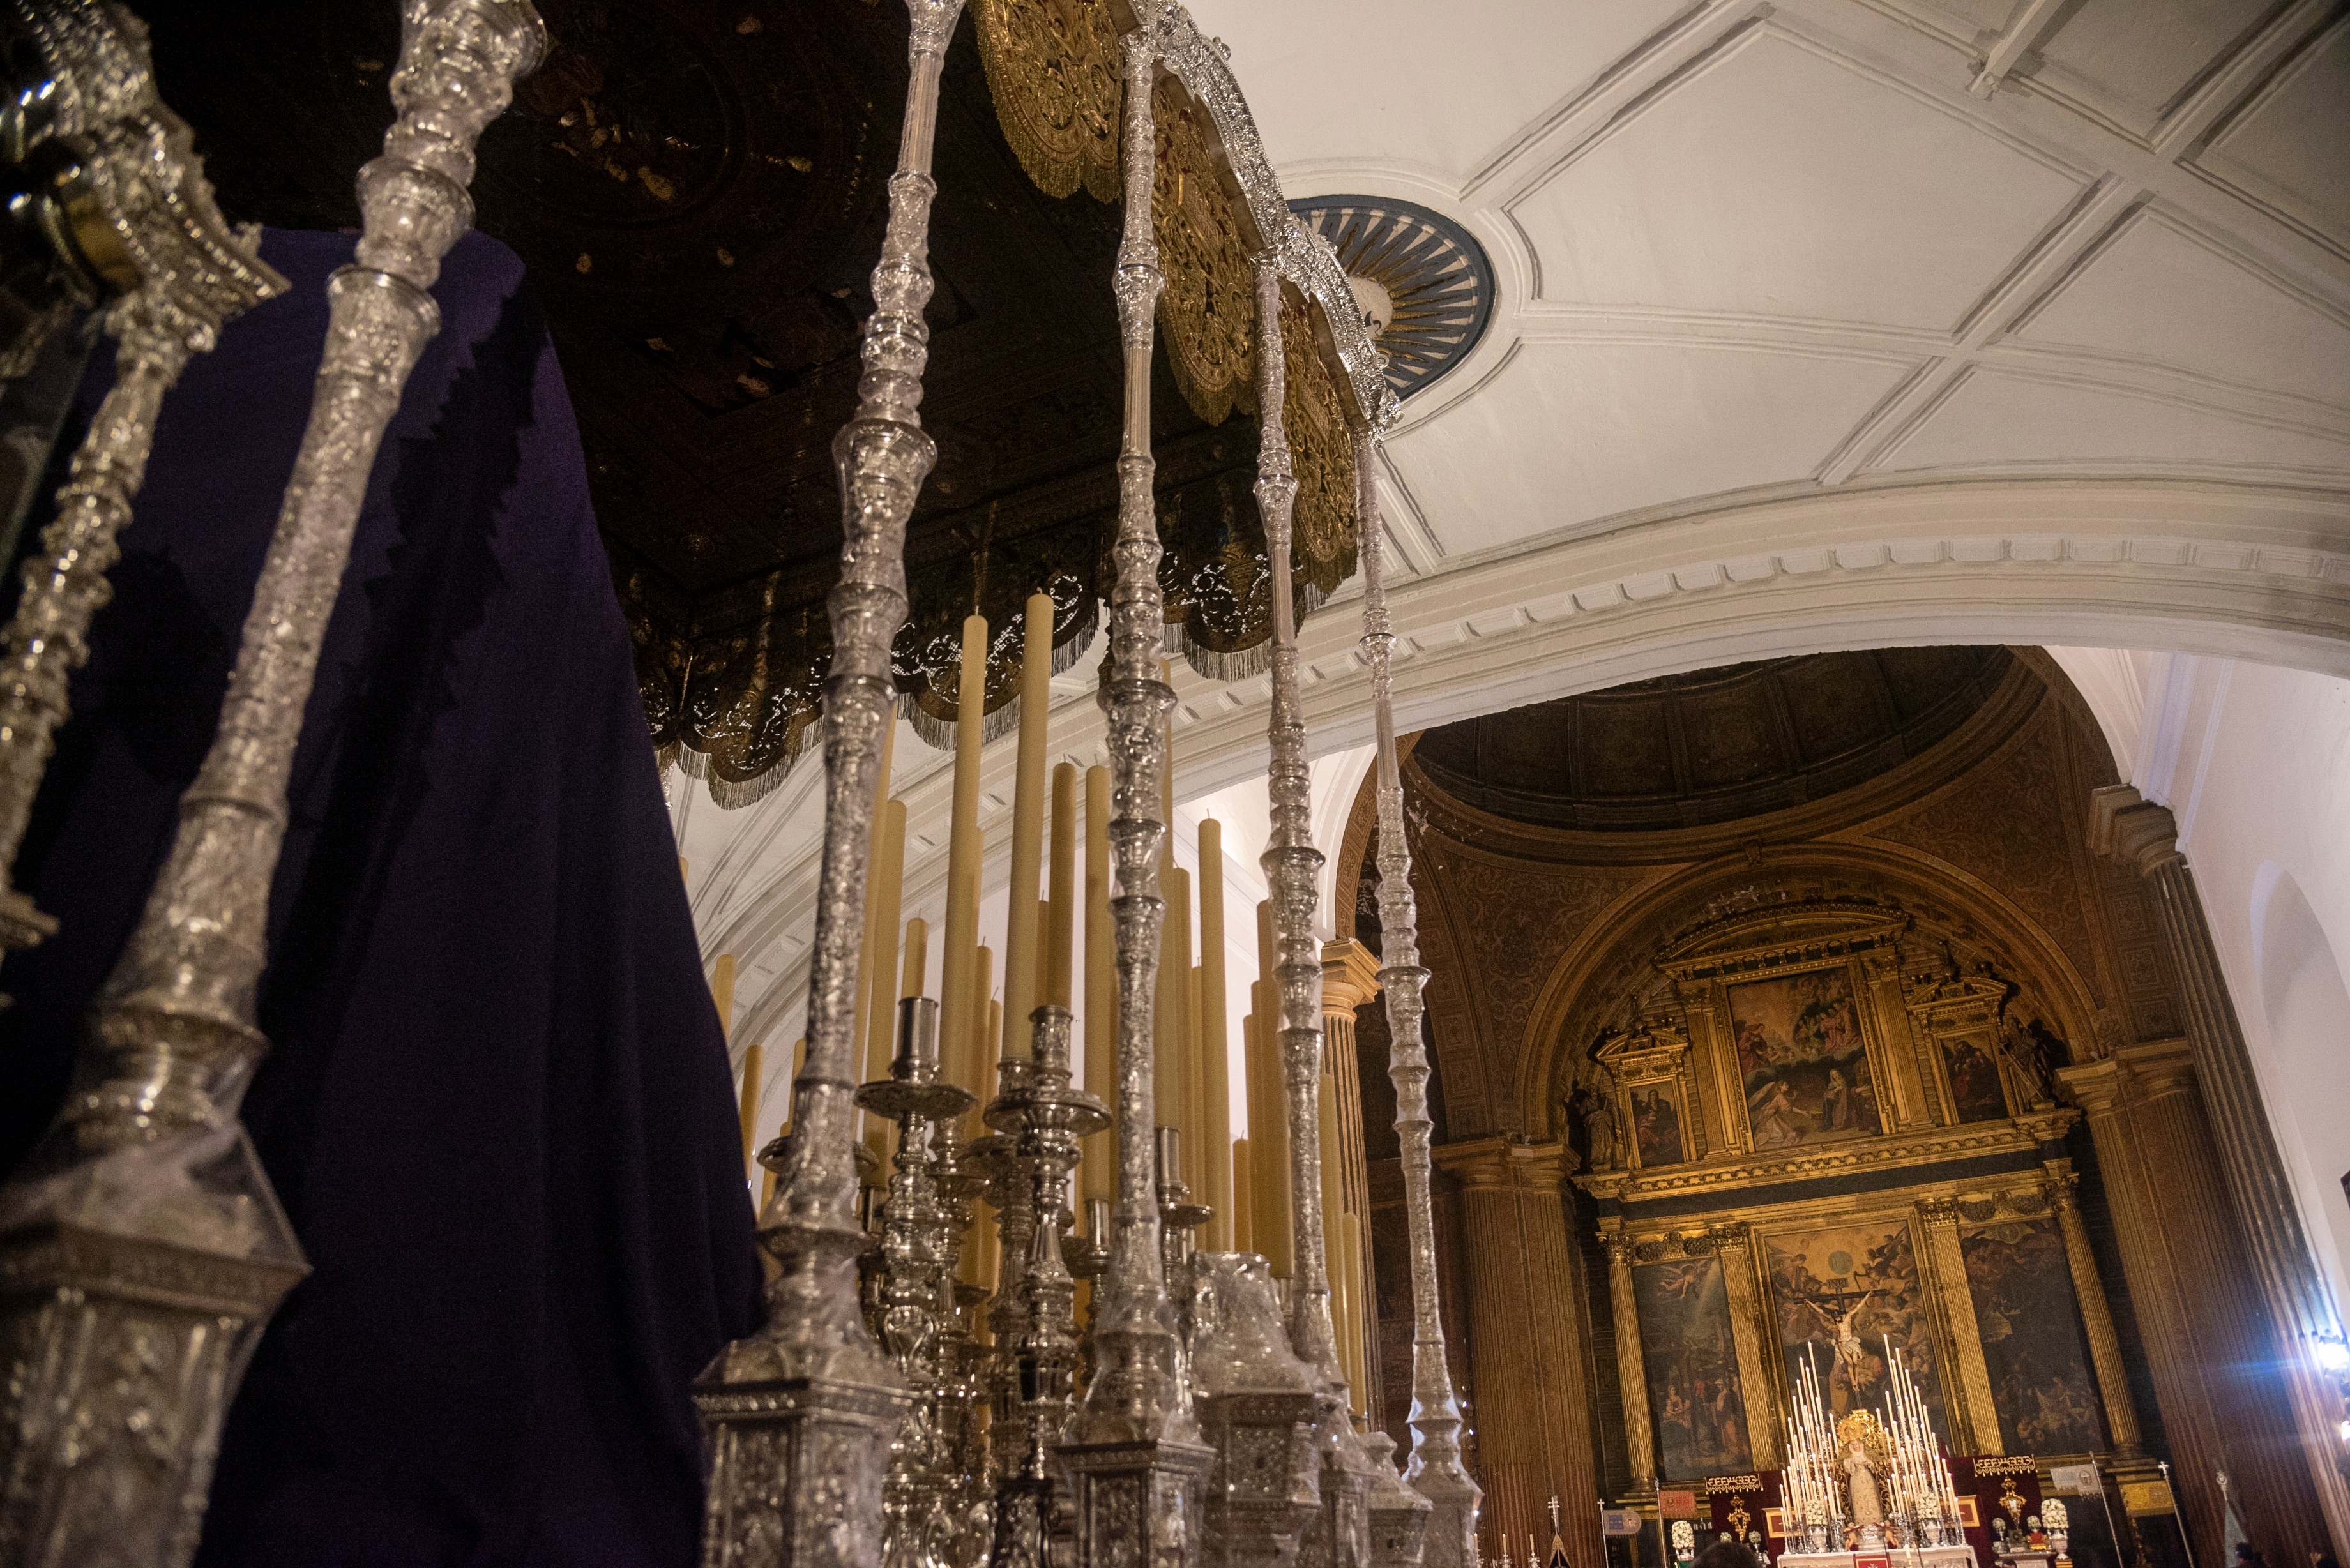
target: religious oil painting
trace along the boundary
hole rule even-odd
[[[1634,1150],[1638,1167],[1648,1168],[1679,1164],[1690,1158],[1685,1133],[1686,1115],[1682,1087],[1677,1080],[1662,1079],[1633,1084],[1627,1091]]]
[[[1635,1265],[1634,1282],[1651,1412],[1660,1443],[1665,1480],[1690,1480],[1752,1469],[1753,1463],[1739,1377],[1724,1279],[1718,1257]]]
[[[1997,1063],[1987,1042],[1969,1035],[1944,1039],[1943,1051],[1956,1121],[1967,1123],[2002,1119],[2009,1115]]]
[[[2001,1222],[1963,1237],[1960,1242],[1991,1387],[2005,1448],[2010,1453],[2073,1454],[2103,1449],[2105,1436],[2062,1236],[2053,1221],[2038,1219]]]
[[[1839,965],[1731,987],[1728,992],[1752,1147],[1762,1149],[1877,1134],[1883,1130],[1849,969]]]
[[[1888,1357],[1895,1347],[1911,1371],[1937,1431],[1949,1438],[1939,1392],[1939,1356],[1928,1319],[1926,1302],[1907,1218],[1882,1217],[1835,1221],[1768,1236],[1766,1245],[1774,1318],[1792,1384],[1802,1366],[1810,1366],[1835,1417],[1858,1410],[1879,1411],[1889,1384]]]

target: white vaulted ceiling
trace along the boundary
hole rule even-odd
[[[1902,643],[2005,641],[2175,649],[2350,673],[2350,14],[2319,0],[1186,0],[1203,30],[1222,36],[1287,195],[1400,197],[1450,216],[1482,242],[1499,280],[1492,327],[1470,356],[1403,404],[1379,484],[1396,588],[1398,723],[1406,730],[1659,674],[1770,655]],[[704,951],[741,956],[745,1023],[735,1042],[789,1040],[802,994],[823,790],[816,762],[743,813],[679,804]],[[1179,794],[1189,801],[1263,775],[1267,682],[1220,686],[1177,669]],[[1370,739],[1351,587],[1302,628],[1309,749],[1326,757]],[[897,784],[910,809],[908,911],[941,887],[948,760],[899,730]],[[1090,661],[1055,680],[1055,755],[1102,760]],[[997,888],[1012,763],[1008,739],[988,749],[983,811]]]
[[[1423,574],[1648,519],[1828,490],[1962,479],[2161,477],[2340,487],[2350,472],[2350,21],[2328,5],[2229,0],[1804,0],[1641,4],[1626,1],[1196,0],[1198,22],[1224,39],[1289,193],[1403,196],[1454,217],[1485,244],[1503,281],[1493,327],[1471,358],[1411,400],[1388,448],[1397,542]],[[1988,61],[2006,67],[1995,89],[1971,93]]]

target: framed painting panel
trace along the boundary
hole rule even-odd
[[[1947,1443],[1950,1436],[1939,1393],[1941,1356],[1931,1328],[1908,1222],[1905,1217],[1835,1218],[1768,1234],[1764,1242],[1773,1314],[1791,1386],[1803,1366],[1812,1366],[1835,1417],[1881,1408],[1889,1383],[1889,1352],[1896,1346],[1910,1370],[1935,1428]]]
[[[1750,1147],[1761,1150],[1878,1135],[1885,1130],[1851,965],[1838,964],[1728,986],[1734,1053],[1746,1109]]]
[[[2010,1115],[1998,1062],[1988,1039],[1974,1033],[1944,1034],[1939,1041],[1954,1121],[1961,1124],[2004,1119]]]
[[[1692,1158],[1688,1126],[1688,1107],[1684,1085],[1679,1078],[1659,1078],[1627,1085],[1627,1126],[1631,1129],[1630,1151],[1637,1168],[1652,1168],[1684,1163]]]
[[[1651,1413],[1659,1443],[1663,1480],[1690,1480],[1753,1468],[1721,1260],[1711,1256],[1634,1265],[1633,1280]]]
[[[2003,1445],[2009,1453],[2064,1454],[2103,1451],[2105,1430],[2061,1231],[2051,1219],[2010,1219],[1961,1236],[1960,1247]]]

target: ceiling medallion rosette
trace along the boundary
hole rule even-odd
[[[1426,207],[1399,200],[1361,196],[1327,196],[1293,201],[1291,208],[1307,226],[1329,243],[1372,323],[1374,341],[1388,358],[1385,375],[1399,399],[1407,398],[1435,381],[1470,355],[1490,325],[1497,296],[1495,272],[1481,244],[1461,225]]]

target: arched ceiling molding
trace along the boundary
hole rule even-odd
[[[1862,488],[1647,518],[1396,586],[1389,597],[1398,632],[1397,726],[1406,731],[1612,685],[1748,659],[1841,649],[1939,643],[2100,646],[2210,654],[2350,677],[2350,496],[2289,488],[2171,482],[2005,482]],[[1263,776],[1268,679],[1219,686],[1177,668],[1177,723],[1184,800]],[[1355,657],[1359,620],[1341,600],[1300,628],[1308,748],[1318,755],[1365,744],[1373,738],[1369,681]],[[734,952],[749,970],[771,944],[798,941],[812,917],[816,845],[796,836],[757,866],[704,950]],[[907,870],[907,906],[942,880],[951,759],[900,747],[898,776],[911,826]],[[1090,692],[1066,678],[1055,682],[1055,755],[1087,763],[1103,760],[1102,718]],[[983,826],[1000,838],[1008,814],[1014,750],[1007,739],[983,753]],[[771,985],[797,971],[801,946],[777,959]]]
[[[1659,925],[1669,925],[1674,937],[1694,936],[1705,922],[1689,918],[1715,899],[1752,883],[1759,868],[1750,857],[1739,854],[1666,871],[1620,898],[1561,955],[1533,1005],[1509,1079],[1527,1137],[1539,1140],[1561,1137],[1566,1130],[1555,1121],[1556,1103],[1590,1044],[1590,1026],[1607,1023],[1621,995],[1592,993],[1627,961],[1653,963]],[[1840,838],[1763,850],[1762,867],[1790,879],[1825,875],[1877,879],[1913,919],[1918,904],[1947,904],[2012,967],[2002,977],[2017,982],[2051,1012],[2064,1039],[2079,1046],[2095,1039],[2095,1005],[2054,939],[2006,896],[1969,874],[1918,852],[1879,841],[1857,843]]]

